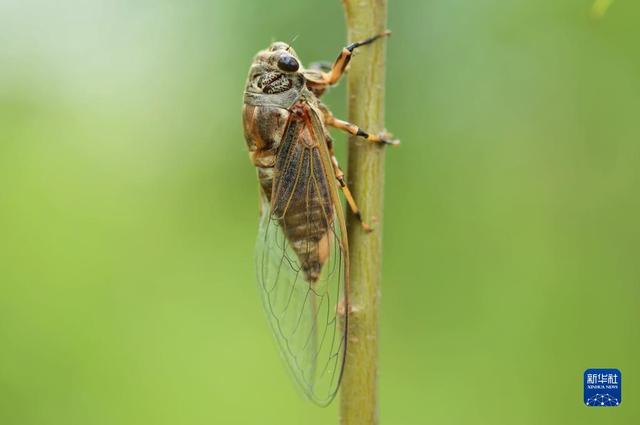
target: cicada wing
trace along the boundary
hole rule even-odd
[[[285,193],[293,193],[299,204],[289,204],[288,210],[277,206],[279,202],[270,202],[264,195],[256,251],[257,281],[268,319],[282,355],[295,381],[306,396],[318,404],[327,405],[335,396],[341,380],[346,350],[347,303],[345,299],[347,253],[343,218],[340,205],[335,205],[337,196],[335,184],[328,183],[334,176],[327,168],[320,149],[303,149],[299,158],[290,159],[288,167],[297,167],[295,182]],[[307,232],[311,235],[324,234],[321,250],[323,259],[319,275],[309,279],[309,266],[301,252],[305,251],[300,245],[300,232]],[[319,197],[332,203],[332,208],[312,209],[300,210],[300,199],[310,205],[316,203]],[[295,232],[285,230],[293,222],[297,223]],[[330,196],[322,196],[323,191],[331,192]]]

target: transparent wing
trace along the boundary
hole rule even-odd
[[[321,156],[325,152],[316,148],[308,148],[297,145],[282,148],[288,158],[281,162],[282,168],[275,171],[274,186],[273,198],[270,202],[264,194],[256,252],[256,265],[258,285],[269,322],[283,357],[295,381],[307,397],[320,405],[328,405],[335,396],[341,380],[346,350],[347,303],[345,297],[347,252],[343,218],[335,201],[337,197],[335,184],[330,184],[333,175]]]

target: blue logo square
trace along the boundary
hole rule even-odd
[[[587,369],[584,373],[583,379],[584,381],[584,402],[587,407],[613,407],[618,406],[622,402],[621,393],[621,389],[622,379],[620,370],[616,369]]]

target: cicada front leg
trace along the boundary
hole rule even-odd
[[[383,37],[388,36],[392,33],[388,30],[380,34],[371,37],[362,41],[352,43],[344,47],[331,67],[326,66],[325,62],[319,62],[311,65],[305,75],[309,89],[313,91],[317,96],[321,96],[326,90],[328,86],[336,84],[340,79],[344,73],[352,57],[354,50],[360,47],[370,44]]]
[[[323,73],[326,84],[333,85],[339,81],[351,59],[353,52],[356,48],[370,44],[380,38],[386,36],[388,36],[392,33],[388,30],[383,33],[374,36],[362,41],[352,43],[342,49],[329,73]]]

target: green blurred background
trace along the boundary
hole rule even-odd
[[[243,84],[253,54],[274,39],[291,40],[304,62],[333,58],[346,41],[340,1],[84,1],[4,0],[0,2],[0,423],[8,425],[81,424],[335,424],[338,403],[323,410],[300,398],[282,365],[262,312],[254,281],[253,250],[257,224],[257,182],[244,147],[240,119]],[[380,387],[383,424],[640,424],[640,198],[640,28],[640,3],[617,0],[600,20],[590,16],[593,0],[390,1],[387,83],[387,125],[404,143],[387,154]],[[582,372],[589,367],[619,367],[624,375],[623,402],[619,408],[589,409],[582,405]],[[326,95],[337,116],[346,117],[344,84]]]

